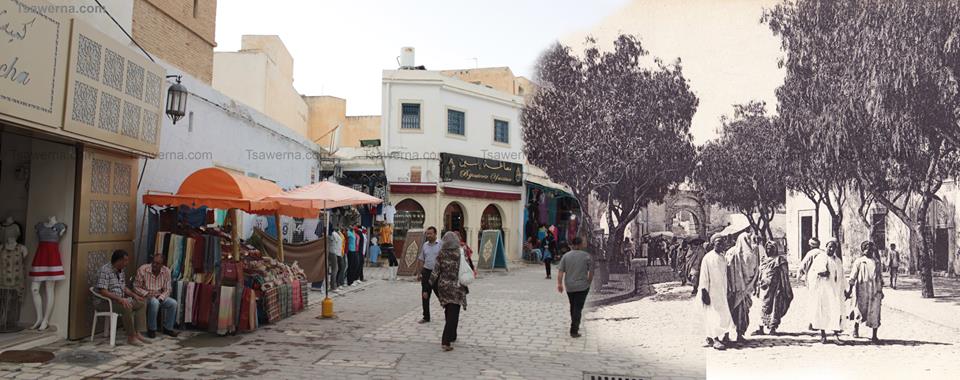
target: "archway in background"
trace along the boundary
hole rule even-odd
[[[466,240],[466,215],[463,206],[458,202],[453,201],[449,203],[444,209],[443,220],[443,228],[441,232],[448,231],[458,231],[460,234],[462,242]]]
[[[676,210],[670,219],[670,231],[674,233],[676,237],[686,239],[698,237],[705,238],[700,233],[702,229],[702,224],[696,214],[696,210],[687,207],[683,207]]]
[[[401,252],[404,246],[404,242],[408,230],[415,229],[424,229],[425,211],[421,204],[414,200],[410,199],[404,199],[395,206],[396,212],[394,219],[394,244],[395,252]]]

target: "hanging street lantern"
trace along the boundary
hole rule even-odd
[[[176,82],[170,86],[167,93],[166,112],[167,116],[171,119],[174,124],[186,115],[186,104],[189,93],[186,87],[181,84],[181,76],[177,75],[168,75],[167,78],[176,78]]]

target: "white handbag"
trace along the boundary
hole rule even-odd
[[[460,259],[459,268],[458,281],[461,286],[468,286],[474,279],[474,274],[467,261],[465,255],[464,251],[461,247],[460,252]]]

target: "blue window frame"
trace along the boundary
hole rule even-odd
[[[402,108],[401,129],[420,129],[420,104],[412,103],[403,103]]]
[[[499,120],[494,119],[494,141],[500,143],[509,144],[509,124],[507,121]]]
[[[448,109],[448,133],[463,136],[465,136],[465,113],[460,111],[452,110]]]

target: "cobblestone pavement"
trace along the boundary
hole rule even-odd
[[[335,299],[336,320],[319,319],[319,306],[274,325],[266,326],[253,333],[229,337],[184,336],[178,339],[166,338],[142,348],[125,346],[109,347],[99,338],[96,345],[85,342],[64,342],[45,347],[60,356],[78,350],[113,353],[116,357],[101,364],[82,366],[52,362],[41,365],[0,365],[0,378],[114,378],[133,379],[156,378],[280,378],[417,379],[582,379],[586,373],[641,376],[647,379],[696,378],[704,377],[704,351],[674,342],[673,330],[680,327],[667,316],[687,306],[688,302],[662,302],[660,310],[643,309],[647,317],[616,316],[618,305],[586,313],[582,339],[571,338],[566,334],[569,324],[567,298],[555,291],[555,280],[544,280],[541,266],[517,267],[508,272],[485,273],[471,288],[468,310],[462,312],[456,350],[442,353],[439,342],[443,323],[442,311],[434,299],[432,306],[432,323],[420,325],[419,284],[412,281],[389,282],[374,280]],[[642,320],[663,324],[637,335],[623,323]],[[312,303],[322,295],[312,292]],[[374,271],[367,278],[378,277]]]

